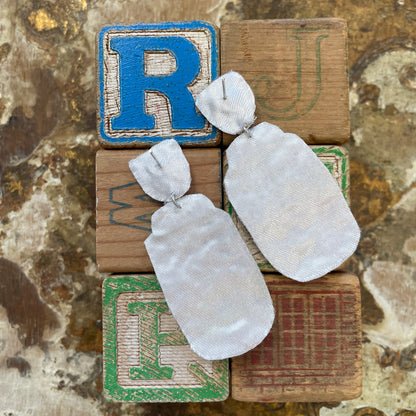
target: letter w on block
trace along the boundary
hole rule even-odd
[[[104,346],[104,390],[106,398],[111,401],[166,402],[211,401],[225,400],[228,395],[228,361],[206,361],[191,350],[187,341],[169,310],[155,275],[146,276],[136,276],[110,277],[105,280],[103,294]]]
[[[203,22],[182,22],[180,23],[140,24],[132,26],[112,26],[104,28],[99,35],[99,84],[100,89],[99,112],[99,128],[102,144],[108,147],[137,147],[151,145],[167,138],[174,138],[181,144],[215,145],[218,141],[219,135],[214,127],[210,125],[194,106],[194,96],[203,90],[217,75],[218,66],[216,32],[213,26]]]

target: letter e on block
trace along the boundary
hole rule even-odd
[[[103,373],[104,395],[107,400],[115,402],[197,402],[224,401],[229,395],[229,377],[228,360],[206,361],[193,352],[170,311],[155,275],[135,276],[110,276],[103,282]]]
[[[168,138],[173,138],[183,145],[217,145],[221,135],[216,128],[209,124],[195,106],[194,97],[210,84],[218,76],[218,53],[216,29],[210,24],[203,22],[180,22],[175,23],[141,24],[129,26],[107,26],[100,32],[98,40],[98,62],[99,98],[98,121],[99,139],[104,147],[146,147]]]

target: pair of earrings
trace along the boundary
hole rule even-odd
[[[193,350],[203,358],[210,360],[227,358],[243,354],[258,345],[269,333],[275,314],[271,298],[259,269],[228,214],[214,206],[210,200],[201,194],[184,196],[189,189],[191,181],[189,165],[176,140],[165,140],[129,163],[130,169],[145,192],[155,199],[167,203],[152,215],[152,233],[144,242],[170,309]],[[209,122],[226,133],[239,135],[226,150],[228,166],[224,184],[229,200],[260,250],[272,265],[285,276],[304,282],[323,276],[343,263],[356,249],[360,235],[359,228],[335,180],[309,147],[295,134],[285,133],[274,125],[265,122],[251,128],[255,118],[255,102],[253,92],[240,74],[231,71],[217,79],[196,97],[196,105]]]

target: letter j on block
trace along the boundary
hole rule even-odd
[[[195,107],[194,98],[218,76],[218,50],[216,29],[210,24],[203,22],[180,22],[176,23],[141,24],[129,26],[107,26],[100,32],[98,40],[99,113],[98,121],[99,139],[104,147],[146,147],[169,138],[173,138],[182,145],[217,145],[220,139],[220,133],[200,113]]]

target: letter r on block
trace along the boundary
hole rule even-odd
[[[215,145],[218,141],[218,131],[205,120],[195,107],[194,97],[217,77],[217,55],[216,32],[212,26],[203,22],[183,22],[181,23],[143,24],[131,26],[112,26],[103,29],[99,36],[99,80],[100,92],[99,125],[100,139],[106,147],[130,147],[148,145],[173,137],[181,144]]]

